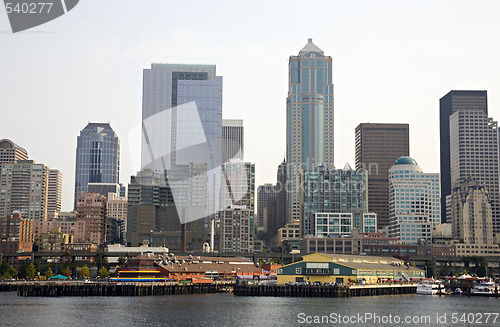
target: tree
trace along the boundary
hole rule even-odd
[[[35,264],[31,263],[26,267],[26,278],[30,279],[34,279],[36,274],[36,270],[34,265]]]
[[[127,260],[128,259],[124,256],[120,256],[118,260],[118,264],[120,267],[126,264]]]
[[[71,277],[72,272],[71,271],[69,267],[67,267],[62,271],[62,275],[63,275],[67,277]]]
[[[47,279],[53,277],[54,275],[53,271],[52,270],[50,266],[46,272],[45,271],[45,276]]]
[[[1,279],[5,279],[16,278],[18,274],[18,273],[15,268],[11,266],[7,260],[5,261],[4,261],[0,267],[0,277]]]
[[[109,275],[109,273],[107,269],[104,266],[99,269],[98,274],[101,278],[107,278]]]
[[[90,272],[89,268],[85,265],[86,266],[82,267],[79,273],[80,277],[85,278],[89,278],[90,276]]]

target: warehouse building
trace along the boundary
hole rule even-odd
[[[354,255],[346,255],[324,254],[314,253],[316,254],[305,255],[302,261],[290,264],[282,267],[277,270],[277,274],[278,284],[285,284],[289,282],[305,282],[338,283],[361,282],[369,284],[374,284],[382,282],[398,280],[407,281],[413,279],[425,278],[425,271],[417,268],[405,265],[404,261],[390,257],[381,257]]]

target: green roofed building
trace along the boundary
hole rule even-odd
[[[374,284],[389,280],[407,280],[425,278],[425,271],[414,267],[405,265],[404,261],[390,257],[381,257],[354,255],[346,255],[324,254],[314,253],[316,254],[305,255],[302,261],[294,263],[281,267],[277,271],[278,284],[285,284],[289,282],[319,282],[344,283],[362,281],[369,284]]]

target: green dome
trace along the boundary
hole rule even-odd
[[[416,161],[412,158],[410,157],[404,156],[397,159],[397,161],[393,164],[396,165],[418,165]]]

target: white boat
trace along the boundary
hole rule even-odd
[[[426,281],[421,281],[417,286],[416,294],[430,295],[437,294],[439,293],[439,289],[441,289],[441,293],[443,294],[445,293],[445,289],[443,284],[439,281],[435,280],[430,280]]]
[[[489,282],[481,282],[475,285],[473,289],[471,291],[472,295],[482,295],[491,296],[495,295],[495,289],[499,290],[498,289],[498,285],[491,281],[487,281]]]

